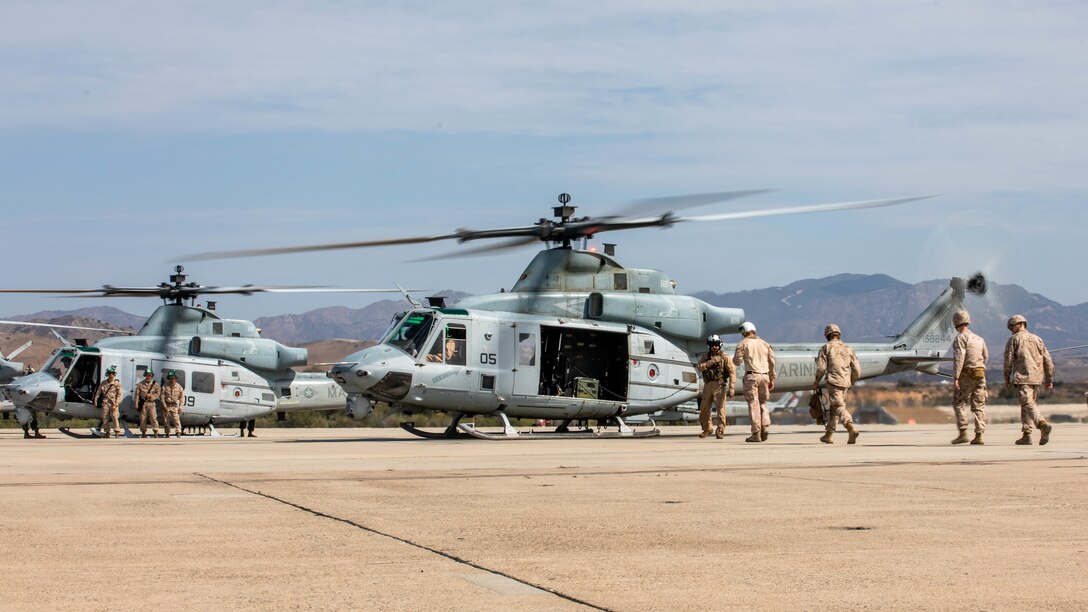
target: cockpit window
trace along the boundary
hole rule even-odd
[[[61,349],[54,353],[48,362],[43,366],[42,370],[59,381],[63,380],[75,359],[76,355],[73,351]]]
[[[434,322],[434,318],[432,314],[425,312],[409,312],[383,343],[398,347],[414,357],[418,354],[429,334]]]
[[[466,365],[466,347],[467,337],[465,325],[451,323],[446,326],[443,332],[439,332],[427,355],[426,360],[433,363],[445,363],[449,365]]]

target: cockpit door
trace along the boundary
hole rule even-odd
[[[65,395],[64,400],[68,402],[90,404],[101,379],[101,360],[98,354],[80,353],[68,371],[63,382]]]
[[[419,363],[421,372],[420,385],[416,390],[424,392],[423,402],[430,407],[449,409],[471,408],[471,404],[478,391],[473,369],[470,365],[469,327],[472,322],[465,320],[446,320],[444,325],[440,325],[438,333],[434,334],[427,352],[421,356]]]

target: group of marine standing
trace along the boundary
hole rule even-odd
[[[157,412],[159,403],[162,404],[164,437],[169,437],[173,427],[176,437],[181,437],[181,425],[180,416],[184,399],[184,389],[177,381],[176,373],[171,369],[167,374],[167,384],[161,385],[154,380],[154,371],[149,368],[144,372],[144,379],[137,384],[133,399],[140,416],[141,437],[147,437],[148,424],[152,430],[152,437],[159,437],[159,429]],[[102,421],[101,431],[104,437],[109,437],[111,424],[114,437],[123,436],[119,421],[119,409],[123,394],[122,384],[117,379],[115,366],[106,370],[107,378],[96,390],[91,402],[101,407]]]
[[[767,405],[769,394],[773,389],[776,374],[773,347],[756,335],[756,326],[746,321],[741,327],[742,338],[731,358],[722,351],[722,340],[715,334],[707,339],[708,351],[696,366],[703,376],[704,388],[700,403],[700,439],[715,434],[717,439],[723,439],[726,420],[725,401],[734,395],[737,366],[744,366],[744,386],[751,424],[751,434],[744,442],[759,443],[767,440],[771,423]],[[1033,428],[1040,430],[1039,445],[1046,445],[1053,427],[1040,416],[1037,404],[1040,388],[1053,389],[1054,368],[1051,357],[1042,339],[1027,331],[1027,319],[1018,313],[1006,322],[1011,335],[1006,344],[1004,355],[1004,385],[1017,391],[1021,408],[1022,435],[1014,444],[1031,445]],[[985,408],[988,397],[986,374],[988,351],[984,340],[970,330],[971,320],[967,310],[954,313],[953,324],[958,334],[953,343],[953,408],[959,433],[951,444],[968,443],[968,408],[975,419],[974,437],[969,444],[982,445],[986,424]],[[846,406],[846,394],[861,375],[860,365],[854,350],[842,340],[840,327],[832,322],[824,328],[825,344],[817,354],[813,394],[819,394],[822,381],[827,390],[827,410],[816,419],[825,423],[825,432],[819,439],[821,443],[832,444],[837,425],[841,422],[848,434],[847,444],[855,444],[860,435]],[[712,432],[711,406],[717,406],[718,427]]]

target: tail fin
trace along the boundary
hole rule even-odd
[[[952,321],[954,313],[964,308],[964,300],[966,293],[984,294],[986,290],[986,279],[979,273],[969,279],[956,277],[952,279],[949,286],[901,333],[895,338],[894,349],[905,350],[936,351],[943,353],[950,345],[956,333]]]

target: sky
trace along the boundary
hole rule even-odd
[[[994,282],[1019,285],[1068,305],[1088,302],[1082,268],[1088,213],[1088,3],[1059,1],[859,2],[462,1],[453,3],[293,1],[62,2],[5,0],[0,5],[0,211],[5,225],[2,288],[84,288],[156,284],[165,281],[179,255],[204,251],[366,240],[528,224],[550,215],[559,193],[571,193],[579,215],[608,215],[641,198],[772,187],[771,193],[684,212],[695,214],[927,194],[940,197],[891,208],[677,226],[602,234],[592,243],[615,242],[625,267],[664,269],[684,292],[755,289],[841,273],[887,274],[909,283],[985,271]],[[191,280],[204,285],[264,284],[417,289],[424,295],[446,288],[480,294],[510,288],[539,246],[485,257],[446,257],[458,244],[436,244],[186,263]],[[339,305],[357,308],[387,296],[318,294],[223,298],[220,314],[245,319]],[[0,296],[0,316],[106,303],[38,296]],[[150,314],[157,300],[120,299],[108,303],[135,314]]]

